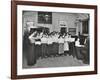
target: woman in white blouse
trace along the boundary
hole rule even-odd
[[[51,57],[52,55],[53,43],[52,35],[50,34],[49,33],[47,40],[47,49],[48,57]]]
[[[66,34],[64,40],[64,53],[66,56],[69,51],[69,43],[68,45],[69,38],[68,34]]]
[[[42,58],[45,58],[47,54],[47,38],[46,34],[43,34],[42,39],[41,37],[42,49]]]
[[[83,59],[83,55],[81,53],[81,48],[85,46],[81,45],[80,46],[79,37],[75,43],[76,49],[76,55],[77,59]]]

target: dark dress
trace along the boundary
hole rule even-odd
[[[38,58],[42,56],[41,51],[41,44],[35,44],[35,49],[36,59],[40,59]],[[41,40],[40,39],[36,39],[35,42],[41,42]]]
[[[48,56],[50,56],[54,53],[52,53],[53,44],[48,44],[47,47],[47,52]]]
[[[30,65],[34,65],[36,62],[36,55],[34,51],[34,47],[35,45],[31,43],[30,42],[29,38],[28,38],[30,34],[29,32],[25,32],[23,40],[23,56],[25,56],[27,61],[27,64]]]
[[[89,43],[89,39],[87,38],[85,46],[82,50],[81,52],[82,52],[84,59],[83,57],[83,62],[87,64],[91,63],[90,62],[90,57],[89,46],[90,48]]]
[[[47,38],[43,38],[45,37],[41,38],[41,41],[42,45],[41,44],[42,52],[41,50],[42,54],[42,58],[48,57],[47,56],[47,51],[48,53],[47,46],[48,48],[47,42]]]
[[[76,48],[76,58],[80,60],[84,59],[83,58],[83,56],[81,52],[82,50],[82,46],[80,44],[79,40],[75,42]]]
[[[42,47],[41,45],[42,49],[42,58],[46,57],[47,55],[47,44],[46,43],[42,43]]]
[[[52,51],[52,55],[55,56],[58,54],[59,44],[55,42],[53,42]]]

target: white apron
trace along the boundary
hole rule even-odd
[[[68,38],[69,37],[65,37],[64,46],[64,51],[68,51],[69,49]]]

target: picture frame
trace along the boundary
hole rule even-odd
[[[41,2],[24,1],[11,1],[11,79],[18,79],[35,78],[52,77],[68,76],[83,75],[97,74],[97,6],[95,5],[73,4],[57,3]],[[90,23],[92,26],[90,30],[90,36],[94,37],[93,38],[92,41],[93,39],[92,45],[90,42],[90,45],[94,46],[89,50],[92,50],[93,48],[93,50],[90,56],[93,56],[91,57],[90,58],[90,65],[85,67],[87,68],[86,69],[80,68],[79,69],[75,68],[75,70],[71,67],[67,69],[67,67],[57,68],[58,69],[54,68],[50,68],[50,69],[48,68],[44,69],[46,68],[39,70],[41,69],[37,69],[35,70],[34,68],[33,72],[28,71],[30,69],[22,69],[21,65],[23,65],[18,63],[23,61],[18,58],[21,58],[22,60],[22,56],[21,57],[19,53],[21,53],[21,56],[22,54],[22,50],[21,46],[23,46],[19,43],[22,42],[22,28],[18,26],[20,25],[23,26],[17,22],[21,22],[19,18],[20,17],[22,18],[22,16],[20,16],[18,18],[19,13],[18,12],[22,11],[17,9],[19,9],[18,7],[21,6],[20,8],[21,10],[21,8],[25,10],[26,10],[26,7],[25,6],[31,7],[35,7],[35,9],[37,9],[36,7],[42,8],[46,10],[48,9],[47,7],[52,10],[56,12],[56,10],[61,11],[58,9],[61,9],[63,13],[64,12],[63,10],[68,8],[69,12],[72,12],[73,9],[75,9],[80,12],[80,10],[87,11],[86,14],[89,10],[90,17],[91,22]],[[73,71],[65,71],[69,69],[69,70],[73,69],[71,70]],[[21,37],[18,36],[21,34]],[[21,66],[21,67],[19,67],[20,65]],[[32,69],[30,70],[32,71]]]

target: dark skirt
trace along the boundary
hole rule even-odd
[[[74,53],[74,43],[73,42],[69,42],[69,55],[73,55]]]
[[[71,56],[76,57],[76,51],[75,46],[75,42],[70,42],[69,45],[69,55],[73,55]]]
[[[76,57],[77,59],[81,59],[82,60],[84,56],[83,56],[81,51],[82,49],[82,47],[76,47]]]
[[[51,56],[54,54],[53,51],[53,44],[48,44],[48,55]]]
[[[36,56],[34,48],[35,48],[35,44],[30,44],[30,46],[28,46],[27,57],[27,63],[28,65],[32,65],[36,64]]]
[[[42,54],[41,52],[42,56],[41,57],[45,58],[43,57],[47,56],[47,44],[43,43],[42,43],[41,48],[42,46]]]
[[[35,44],[35,48],[36,58],[39,59],[39,58],[42,54],[41,53],[41,45]]]
[[[58,44],[57,43],[53,43],[52,51],[52,55],[54,55],[55,56],[58,52]]]

